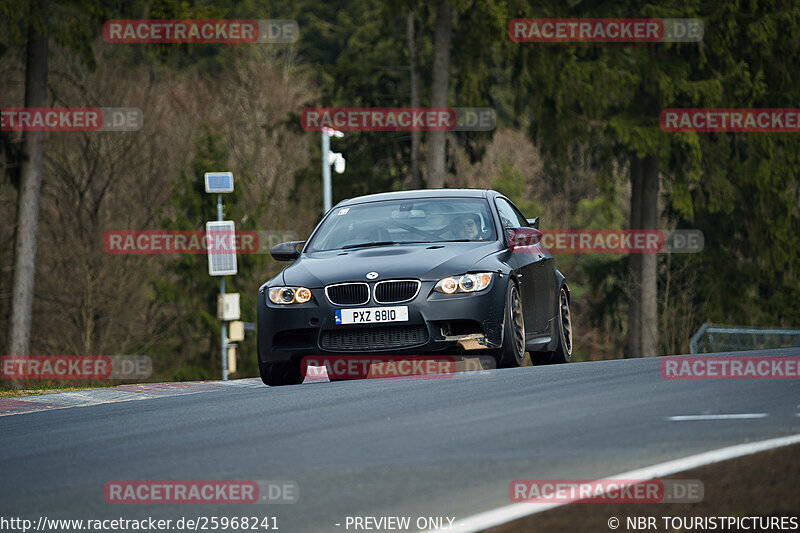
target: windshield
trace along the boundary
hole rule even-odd
[[[309,245],[308,251],[320,251],[395,244],[452,242],[457,241],[486,241],[495,239],[495,230],[486,199],[468,198],[436,198],[431,199],[397,200],[366,203],[336,209],[327,217]]]

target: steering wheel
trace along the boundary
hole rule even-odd
[[[433,232],[428,232],[403,223],[391,220],[390,223],[398,227],[410,232],[425,236],[427,238],[434,238],[440,236]]]

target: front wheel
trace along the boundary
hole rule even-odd
[[[520,366],[525,353],[525,326],[521,296],[516,284],[513,279],[509,279],[506,295],[504,314],[503,344],[496,356],[498,368],[510,368]]]
[[[270,386],[294,385],[303,383],[304,378],[297,363],[292,361],[282,362],[262,363],[259,357],[258,364],[261,377],[263,383]]]

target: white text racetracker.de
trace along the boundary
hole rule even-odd
[[[419,530],[446,530],[452,528],[454,523],[455,517],[432,516],[422,516],[418,517],[404,516],[347,516],[345,522],[345,529],[350,530],[371,530],[394,531],[406,531],[414,529]]]

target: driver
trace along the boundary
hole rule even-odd
[[[461,239],[475,240],[479,238],[480,230],[474,218],[468,215],[459,216],[455,221],[455,231],[454,231],[456,238]]]

